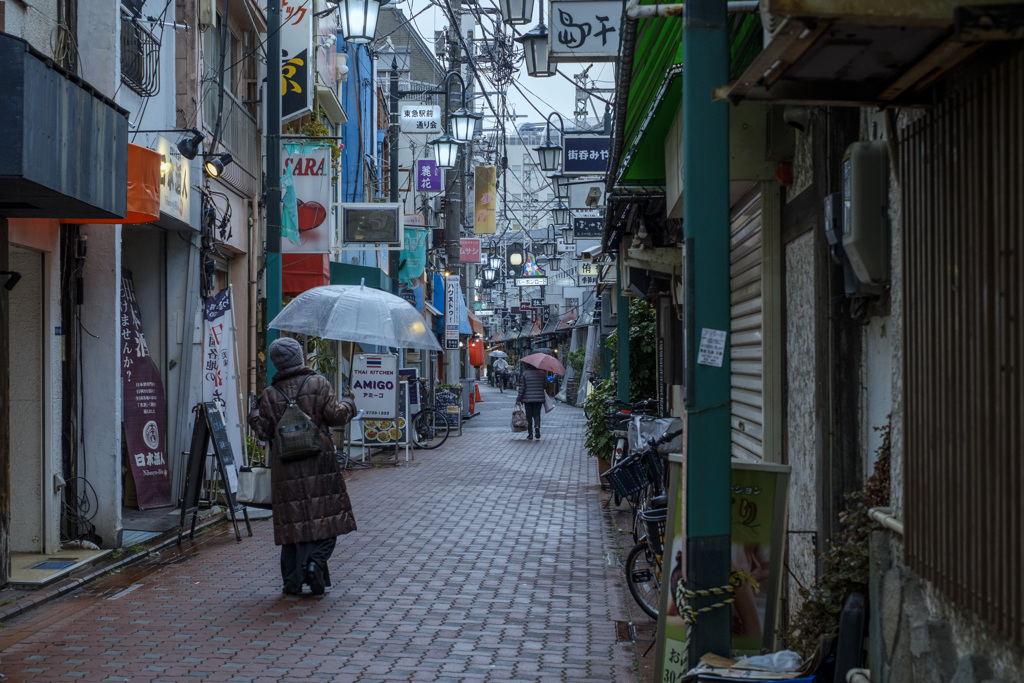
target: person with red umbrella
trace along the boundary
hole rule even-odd
[[[534,353],[524,357],[520,360],[526,366],[520,376],[517,402],[524,406],[527,419],[527,440],[540,439],[540,430],[541,412],[546,396],[546,388],[548,373],[565,375],[565,367],[552,356],[542,353]]]

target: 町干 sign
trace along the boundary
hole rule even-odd
[[[552,0],[550,7],[549,57],[552,62],[563,61],[576,61],[583,58],[593,61],[617,61],[619,54],[623,3],[612,0]]]

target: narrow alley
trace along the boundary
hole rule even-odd
[[[583,450],[583,410],[562,404],[544,417],[540,441],[529,441],[509,429],[514,392],[501,393],[481,383],[479,414],[465,423],[463,433],[435,451],[417,451],[409,464],[353,471],[347,480],[360,529],[340,539],[330,566],[333,588],[322,597],[282,595],[270,519],[253,521],[253,537],[236,542],[230,523],[220,523],[178,546],[172,543],[146,559],[8,620],[0,632],[0,670],[10,681],[246,681],[252,683],[319,680],[340,682],[405,681],[463,682],[468,681],[638,681],[636,660],[645,644],[629,642],[630,605],[621,577],[619,539],[599,485],[596,462]]]

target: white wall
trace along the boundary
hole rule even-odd
[[[815,372],[820,346],[814,336],[815,303],[818,299],[814,283],[814,235],[809,231],[785,247],[785,288],[787,299],[786,332],[787,396],[786,415],[786,461],[792,468],[789,496],[789,529],[800,532],[818,529],[820,479],[819,458],[822,448],[822,435],[818,432],[817,379]],[[788,564],[796,578],[788,576],[791,612],[799,607],[798,587],[812,585],[816,577],[813,538],[811,533],[791,533],[789,537]]]
[[[83,269],[85,305],[81,309],[82,340],[81,373],[84,394],[80,400],[83,416],[84,444],[78,464],[79,476],[86,478],[96,495],[97,512],[92,521],[106,548],[116,547],[119,541],[122,489],[120,472],[122,440],[121,436],[122,406],[120,368],[120,283],[122,226],[118,225],[84,225],[81,232],[88,237],[88,250]]]

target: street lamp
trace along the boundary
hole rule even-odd
[[[555,191],[555,197],[558,199],[569,200],[569,176],[565,174],[560,170],[558,170],[554,173],[549,175],[548,177],[553,183]]]
[[[433,145],[435,160],[437,167],[441,169],[455,169],[460,144],[456,139],[444,132],[440,137],[430,140],[428,144]]]
[[[347,42],[354,44],[365,44],[371,42],[375,36],[380,6],[384,3],[379,0],[328,0],[340,6],[340,31]]]
[[[558,167],[560,154],[562,150],[562,145],[552,142],[551,137],[551,116],[557,116],[559,120],[560,132],[559,140],[564,138],[564,121],[558,112],[553,112],[546,118],[546,131],[545,142],[534,149],[538,154],[539,160],[542,171],[549,172],[555,171]]]
[[[553,222],[558,225],[565,225],[569,223],[569,209],[560,201],[556,207],[552,209]]]
[[[460,74],[454,71],[446,74],[443,84],[443,88],[446,100],[446,110],[449,87],[449,81],[453,78],[457,78],[460,84],[460,108],[448,116],[451,122],[451,131],[454,139],[461,143],[471,141],[475,132],[476,122],[483,117],[471,111],[466,108],[466,85]]]
[[[575,242],[575,238],[574,231],[572,227],[567,225],[562,228],[562,233],[563,241],[568,244],[571,244]]]
[[[560,270],[562,259],[562,257],[556,254],[550,257],[548,263],[551,271],[556,271]]]
[[[484,280],[493,281],[495,277],[497,270],[495,267],[488,266],[483,269]]]
[[[489,260],[489,265],[492,270],[496,270],[501,267],[503,261],[501,257],[496,255],[492,255]]]
[[[534,0],[499,0],[499,9],[504,23],[511,25],[523,25],[528,23],[532,20]]]
[[[513,39],[522,44],[523,48],[526,69],[529,76],[540,78],[554,76],[557,72],[557,66],[550,61],[548,30],[544,22],[544,3],[541,1],[539,11],[539,22],[535,27],[523,35]]]

